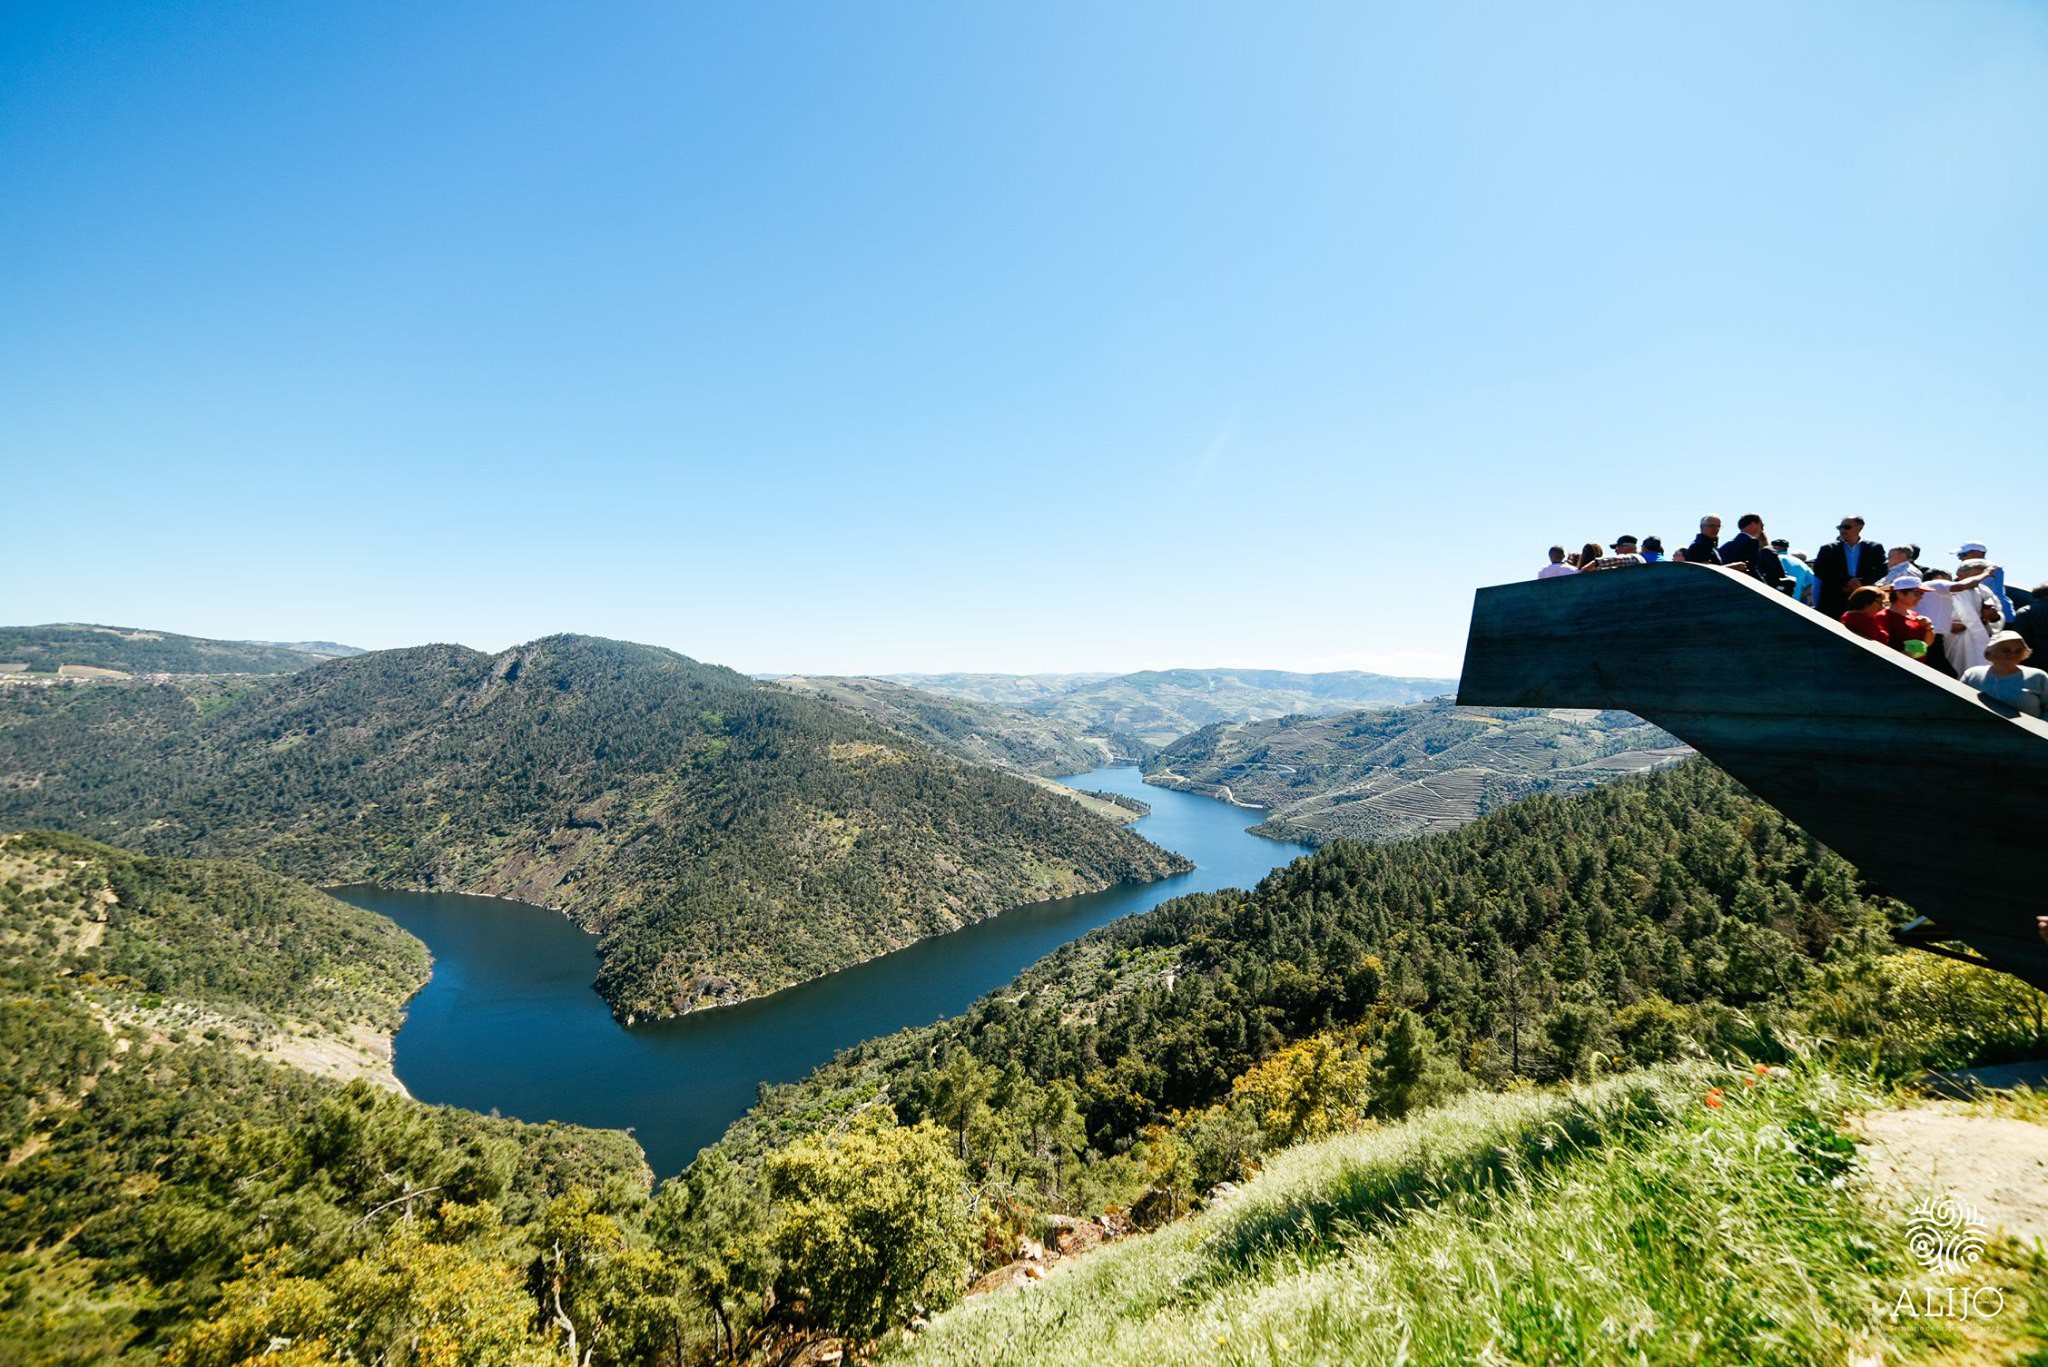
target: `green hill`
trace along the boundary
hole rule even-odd
[[[358,1062],[358,1068],[324,1070],[379,1073],[393,1087],[385,1062],[406,1001],[428,980],[428,956],[424,946],[389,921],[251,865],[221,861],[152,859],[54,831],[0,835],[0,946],[19,984],[64,981],[86,991],[103,1018],[155,1030],[187,1030],[287,1061]],[[33,1087],[12,1094],[8,1113],[16,1125],[32,1106]],[[12,1132],[0,1138],[0,1149],[23,1138]],[[0,1086],[21,1085],[11,1073]]]
[[[88,624],[71,623],[0,628],[0,671],[52,675],[68,665],[73,670],[109,670],[127,674],[279,674],[300,670],[328,658],[355,653],[354,648],[330,643],[287,644],[212,640],[162,632]]]
[[[0,824],[53,826],[159,853],[248,858],[299,878],[500,893],[560,907],[602,936],[599,988],[621,1016],[665,1016],[772,990],[1030,901],[1163,876],[1185,863],[1028,781],[957,761],[825,704],[654,648],[565,635],[489,655],[451,645],[358,655],[230,689],[134,684],[83,689],[0,689]]]
[[[1247,669],[1178,669],[1111,676],[1083,675],[1006,676],[984,675],[887,676],[890,680],[930,692],[1016,706],[1113,743],[1121,755],[1138,759],[1201,727],[1215,724],[1408,704],[1454,691],[1456,680],[1404,678],[1357,672],[1302,673]]]
[[[878,678],[814,676],[786,676],[775,681],[778,685],[823,700],[970,762],[1041,776],[1075,775],[1109,764],[1118,756],[1108,740],[1021,708],[937,694]]]
[[[1101,928],[1060,949],[957,1018],[854,1046],[798,1084],[772,1088],[722,1142],[741,1162],[880,1097],[907,1123],[944,1108],[919,1079],[943,1063],[985,1083],[1021,1069],[985,1126],[988,1145],[1030,1125],[1029,1110],[1047,1091],[1063,1091],[1077,1112],[1073,1152],[1126,1153],[1149,1126],[1229,1100],[1233,1081],[1285,1048],[1324,1032],[1363,1028],[1372,1047],[1393,1017],[1408,1010],[1427,1026],[1432,1075],[1421,1093],[1575,1077],[1600,1053],[1654,1062],[1752,1028],[1735,1017],[1780,1008],[1830,950],[1863,945],[1891,914],[1860,894],[1853,869],[1701,760],[1568,797],[1534,797],[1450,832],[1388,845],[1339,841],[1268,875],[1255,890],[1191,895]],[[1142,1173],[1092,1174],[1110,1200],[1116,1180],[1144,1185]],[[1037,1184],[1046,1174],[1036,1159],[1018,1168]]]
[[[0,835],[0,1312],[0,1361],[26,1363],[159,1362],[227,1364],[291,1349],[276,1362],[420,1361],[421,1345],[468,1344],[474,1361],[509,1362],[508,1343],[536,1362],[547,1347],[528,1273],[562,1231],[630,1219],[646,1204],[650,1178],[638,1149],[625,1134],[486,1118],[451,1108],[428,1107],[362,1080],[343,1085],[279,1063],[298,1044],[394,1028],[402,1002],[426,979],[425,948],[388,921],[243,863],[148,858],[61,834]],[[284,1279],[278,1296],[252,1294],[266,1276]]]
[[[1533,792],[1572,792],[1684,757],[1692,752],[1672,736],[1626,713],[1461,708],[1444,699],[1405,707],[1213,725],[1177,740],[1144,764],[1147,782],[1261,808],[1268,814],[1256,833],[1316,845],[1335,838],[1390,839],[1458,826]]]
[[[976,1265],[1001,1281],[1022,1237],[1051,1244],[1110,1223],[1165,1224],[1218,1187],[1266,1171],[1299,1174],[1242,1226],[1228,1223],[1242,1196],[1134,1251],[1098,1254],[1018,1300],[1002,1294],[939,1325],[920,1349],[943,1360],[1212,1361],[1346,1361],[1379,1326],[1344,1318],[1354,1304],[1405,1306],[1450,1361],[1504,1326],[1503,1343],[1541,1343],[1546,1307],[1558,1307],[1562,1360],[1578,1360],[1591,1327],[1644,1314],[1680,1330],[1674,1360],[1721,1360],[1686,1347],[1729,1292],[1708,1269],[1773,1254],[1792,1288],[1839,1268],[1838,1234],[1873,1277],[1900,1265],[1854,1252],[1892,1225],[1830,1184],[1841,1172],[1840,1106],[1808,1090],[1712,1150],[1691,1118],[1747,1093],[1748,1058],[1784,1066],[1820,1040],[1844,1076],[1889,1076],[2039,1054],[2042,997],[2010,977],[1890,947],[1883,929],[1902,912],[1860,891],[1853,870],[1700,759],[1570,796],[1538,796],[1453,831],[1386,845],[1339,841],[1267,877],[1257,889],[1183,897],[1068,944],[955,1019],[856,1045],[797,1084],[773,1088],[684,1178],[744,1195],[721,1208],[739,1260],[787,1292],[811,1269],[802,1240],[832,1233],[823,1213],[789,1205],[788,1172],[871,1166],[874,1148],[914,1155],[937,1138],[958,1169],[954,1198],[974,1218]],[[1481,1286],[1473,1320],[1417,1304],[1424,1289],[1401,1273],[1384,1286],[1345,1262],[1379,1228],[1424,1230],[1397,1250],[1400,1268],[1420,1274],[1438,1248]],[[1578,1233],[1619,1241],[1663,1200],[1689,1203],[1597,1264],[1629,1279],[1621,1291],[1591,1275],[1553,1284],[1541,1270]],[[1802,1344],[1856,1326],[1867,1279],[1787,1303]],[[786,1332],[851,1331],[857,1339],[905,1310],[880,1291],[857,1311],[771,1312],[760,1323]],[[841,1201],[906,1228],[928,1229],[925,1206],[865,1190],[849,1178]],[[1702,1342],[1745,1353],[1777,1330],[1739,1315]],[[1294,1145],[1363,1128],[1319,1157],[1295,1158]],[[1795,1231],[1773,1223],[1804,1200],[1814,1223]],[[1550,1200],[1562,1182],[1616,1203]],[[1570,1088],[1621,1073],[1600,1102]],[[871,1254],[870,1279],[896,1275],[888,1256]],[[1633,1361],[1646,1340],[1629,1339],[1611,1359]],[[1712,1077],[1684,1061],[1721,1061]],[[1725,1228],[1731,1249],[1703,1247]]]
[[[2008,979],[1930,956],[1886,952],[1883,906],[1860,896],[1846,867],[1697,760],[1570,798],[1538,797],[1448,834],[1388,846],[1338,842],[1246,891],[1188,897],[1091,934],[949,1022],[857,1046],[798,1086],[776,1089],[734,1134],[657,1193],[626,1135],[490,1119],[275,1065],[233,1023],[378,1025],[419,976],[418,946],[386,922],[247,865],[146,858],[59,834],[0,836],[0,1119],[0,1360],[214,1367],[257,1362],[825,1361],[842,1348],[955,1362],[1825,1361],[1880,1348],[1894,1361],[2013,1360],[2048,1341],[2041,1255],[1999,1243],[1966,1276],[2005,1294],[2011,1317],[1971,1326],[1887,1319],[1901,1285],[1921,1284],[1901,1222],[1908,1191],[1868,1181],[1848,1133],[1876,1078],[2039,1049],[2040,996]],[[1092,1212],[1159,1231],[1074,1260],[1034,1290],[981,1296],[947,1316],[975,1268],[1010,1281],[1021,1235],[1053,1245],[1093,1230]]]

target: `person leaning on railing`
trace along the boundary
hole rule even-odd
[[[2048,671],[2029,667],[2024,663],[2031,655],[2031,650],[2019,632],[2008,630],[1993,635],[1986,647],[1987,663],[1964,670],[1961,679],[1963,683],[1975,688],[1987,698],[2028,716],[2040,718],[2048,715]]]

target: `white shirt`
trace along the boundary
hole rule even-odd
[[[1917,610],[1930,619],[1938,636],[1947,634],[1953,619],[1955,604],[1950,596],[1955,590],[1954,582],[1943,580],[1929,580],[1922,583],[1926,593]]]
[[[1577,568],[1567,563],[1560,562],[1547,564],[1538,571],[1537,576],[1538,580],[1572,575],[1578,573]]]
[[[1951,589],[1950,601],[1953,614],[1947,630],[1941,637],[1948,661],[1959,674],[1970,668],[1989,664],[1984,655],[1991,631],[1982,618],[1983,609],[1993,601],[1980,584],[1964,589]]]

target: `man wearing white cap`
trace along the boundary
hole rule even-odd
[[[2001,625],[2010,626],[2014,615],[2014,607],[2006,593],[2002,567],[1993,566],[1985,586],[1986,591],[1995,601],[2000,613]],[[1988,549],[1982,542],[1966,541],[1958,549],[1956,553],[1959,562],[1963,562],[1963,572],[1968,573],[1968,563],[1988,559]]]

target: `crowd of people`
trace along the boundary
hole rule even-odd
[[[1782,538],[1767,538],[1762,516],[1751,512],[1739,518],[1735,536],[1722,540],[1723,519],[1713,514],[1700,519],[1698,535],[1682,550],[1667,552],[1660,537],[1618,536],[1609,548],[1592,541],[1575,554],[1555,545],[1536,577],[1544,579],[1665,562],[1707,563],[1750,575],[1864,638],[1896,650],[2027,716],[2048,717],[2048,673],[2025,663],[2036,650],[2048,650],[2048,583],[2027,592],[2008,589],[2003,568],[1990,560],[1986,545],[1968,541],[1956,549],[1954,571],[1925,564],[1920,546],[1908,544],[1889,548],[1865,538],[1862,517],[1846,517],[1836,526],[1837,538],[1810,556]]]

